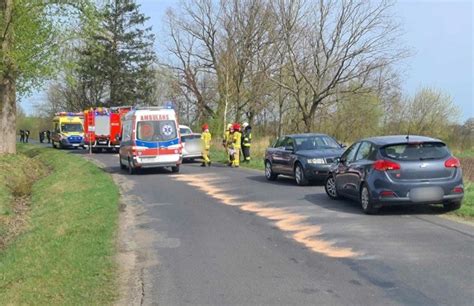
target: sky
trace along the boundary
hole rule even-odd
[[[403,38],[405,44],[410,48],[412,55],[401,63],[399,67],[402,74],[402,90],[405,96],[410,97],[423,87],[434,87],[442,90],[450,95],[455,103],[461,110],[460,122],[464,122],[467,118],[474,117],[474,51],[473,47],[474,35],[473,23],[474,15],[474,0],[398,0],[393,8],[393,14],[399,22],[404,33]],[[141,5],[141,11],[150,18],[147,24],[152,26],[156,37],[156,49],[165,39],[161,34],[164,28],[164,18],[167,8],[174,6],[180,1],[177,0],[137,0]],[[44,91],[40,90],[30,96],[22,99],[22,107],[29,114],[34,113],[34,104],[39,102],[46,98]]]

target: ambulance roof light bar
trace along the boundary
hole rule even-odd
[[[158,110],[173,109],[172,107],[160,106],[136,106],[132,109],[137,110]]]
[[[135,110],[157,110],[170,109],[174,109],[174,106],[172,101],[165,101],[162,106],[141,106],[139,105],[134,107]]]

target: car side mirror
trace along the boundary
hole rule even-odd
[[[344,144],[340,144],[341,148],[347,148],[347,145]]]

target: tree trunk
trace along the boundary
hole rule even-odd
[[[16,153],[16,79],[15,66],[11,58],[10,52],[12,48],[12,36],[13,26],[12,22],[13,0],[4,0],[0,2],[0,14],[4,16],[2,21],[3,25],[2,29],[5,34],[1,43],[2,62],[3,70],[0,76],[0,154],[11,153]]]
[[[0,100],[1,98],[0,107],[0,154],[9,153],[16,153],[16,93],[15,82],[14,78],[7,76],[3,75],[0,80]]]
[[[305,133],[309,133],[312,132],[313,122],[313,117],[310,113],[310,115],[303,115],[303,121],[305,125],[304,129]]]

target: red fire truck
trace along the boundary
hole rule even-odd
[[[110,151],[120,148],[120,143],[121,123],[124,115],[131,110],[131,107],[120,107],[104,108],[100,107],[96,108],[92,108],[84,111],[84,144],[91,147],[91,151],[95,153],[103,151],[103,150]]]

